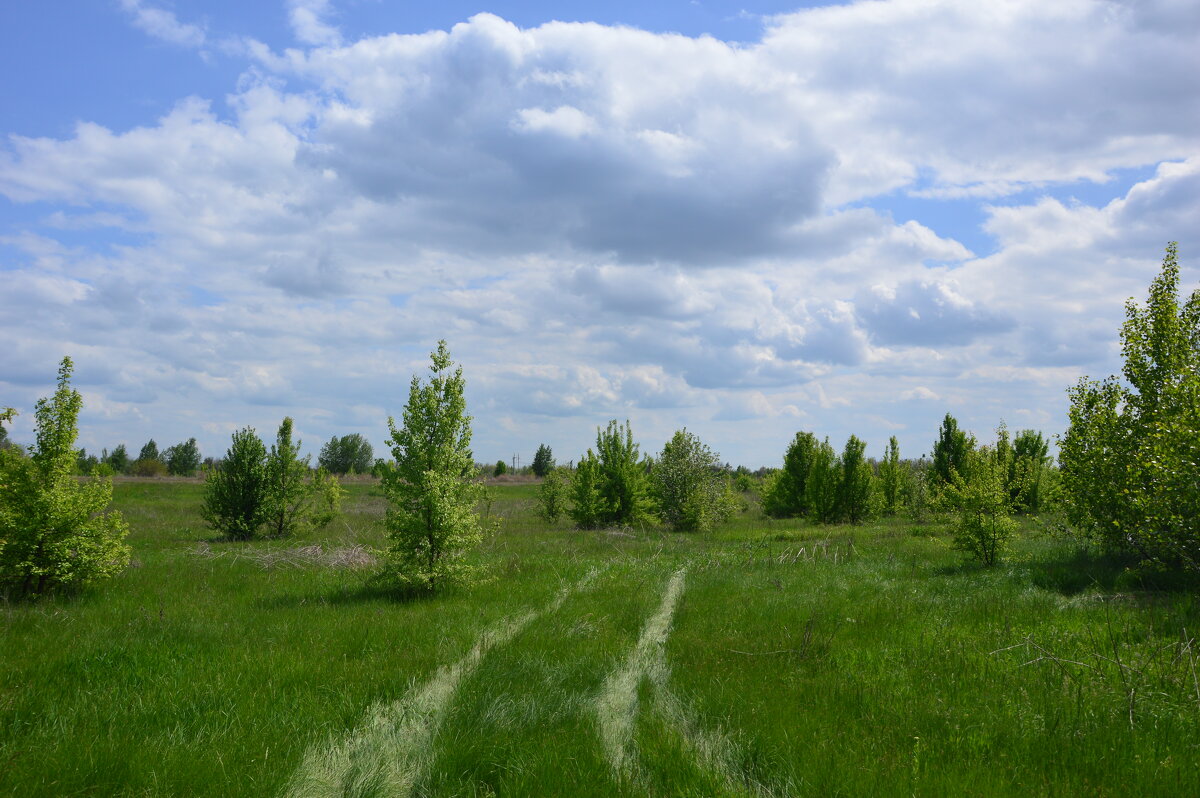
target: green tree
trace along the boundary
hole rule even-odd
[[[567,513],[579,529],[593,529],[602,525],[606,516],[606,506],[600,490],[602,478],[599,460],[590,448],[576,466],[570,484],[571,506]]]
[[[815,453],[819,447],[818,439],[810,432],[797,432],[785,453],[782,469],[774,475],[764,489],[763,498],[763,509],[767,515],[778,518],[808,516],[812,509],[808,493],[807,485]]]
[[[1150,564],[1200,572],[1200,419],[1200,289],[1193,292],[1184,304],[1179,301],[1179,271],[1177,247],[1173,241],[1167,248],[1160,272],[1152,282],[1145,308],[1129,299],[1121,332],[1124,382],[1113,376],[1101,382],[1084,379],[1067,392],[1071,401],[1069,429],[1061,441],[1059,461],[1065,508],[1069,520],[1081,534],[1097,540],[1107,547],[1134,551]]]
[[[622,426],[612,419],[604,430],[597,428],[597,445],[596,454],[600,476],[599,489],[602,505],[601,523],[612,525],[622,525],[638,523],[650,516],[651,506],[646,464],[639,457],[639,445],[634,442],[629,420]]]
[[[493,470],[493,476],[500,476],[506,474],[508,470],[507,466],[503,460],[498,460]]]
[[[962,476],[966,474],[969,453],[975,446],[975,438],[959,429],[957,420],[949,413],[947,413],[939,430],[939,435],[933,449],[933,460],[929,474],[934,481],[934,488],[952,484],[954,472]]]
[[[265,489],[264,494],[266,524],[273,536],[284,537],[325,526],[336,517],[344,494],[336,477],[321,469],[310,476],[309,456],[300,457],[301,441],[292,442],[293,420],[285,416],[278,430],[276,440],[267,456]]]
[[[191,476],[201,468],[201,454],[196,439],[193,437],[182,443],[173,445],[166,450],[165,456],[169,474],[177,476]]]
[[[1011,519],[1012,503],[1007,484],[1008,466],[1005,455],[987,447],[968,451],[963,475],[955,469],[951,474],[951,482],[945,486],[944,497],[958,517],[954,538],[955,547],[966,552],[989,568],[997,564],[1016,528],[1015,522]]]
[[[538,490],[538,505],[539,515],[549,523],[555,523],[567,510],[568,478],[564,470],[555,468],[544,475]]]
[[[232,540],[247,540],[253,538],[267,519],[268,508],[265,499],[267,487],[266,448],[251,427],[233,433],[231,445],[219,466],[208,473],[200,515],[216,530]]]
[[[822,523],[833,523],[839,519],[839,489],[840,465],[835,451],[827,438],[813,448],[805,488],[805,502],[814,521]]]
[[[330,441],[323,446],[318,457],[319,466],[336,475],[371,473],[374,464],[373,449],[368,441],[360,433],[353,433],[340,438],[333,436]]]
[[[124,444],[119,444],[104,458],[104,462],[111,468],[114,473],[121,474],[128,471],[130,464],[128,453]]]
[[[864,457],[866,443],[852,434],[847,441],[838,464],[840,468],[836,491],[837,496],[835,513],[837,520],[857,524],[861,523],[870,516],[875,477],[873,470]]]
[[[891,436],[883,459],[879,464],[879,489],[882,511],[885,515],[893,516],[899,511],[902,500],[902,492],[904,481],[904,466],[901,462],[897,437]]]
[[[471,450],[471,417],[466,413],[465,386],[461,367],[454,369],[445,341],[440,341],[431,356],[431,378],[424,384],[414,375],[400,427],[389,417],[390,443],[395,465],[388,469],[381,483],[389,504],[386,520],[389,542],[381,578],[400,587],[429,592],[451,584],[468,582],[473,569],[466,563],[466,553],[483,539],[484,528],[475,508],[484,495],[484,484],[478,479]]]
[[[551,448],[548,445],[540,444],[536,452],[532,464],[532,470],[537,477],[542,478],[551,472],[555,468],[555,463]]]
[[[137,459],[143,461],[157,461],[161,459],[158,447],[154,440],[150,439],[141,449]]]
[[[76,588],[118,573],[129,563],[130,549],[125,541],[129,529],[118,512],[108,510],[112,494],[111,480],[95,478],[81,484],[73,475],[78,456],[74,446],[78,433],[77,421],[83,397],[69,386],[73,363],[65,356],[59,367],[57,387],[52,399],[40,398],[35,407],[36,441],[25,458],[13,448],[0,448],[0,590],[13,597],[32,597],[59,589]],[[12,419],[16,412],[7,408],[0,416],[0,425]]]
[[[660,516],[666,524],[676,531],[709,531],[729,518],[737,505],[726,479],[722,476],[719,456],[693,434],[682,428],[664,446],[651,471],[650,478],[653,496]]]

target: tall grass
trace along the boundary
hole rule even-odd
[[[421,600],[399,600],[370,587],[367,548],[381,544],[382,497],[371,482],[350,484],[345,516],[330,528],[301,540],[235,543],[216,540],[200,522],[198,483],[119,482],[115,501],[132,525],[135,567],[91,593],[0,607],[0,795],[280,795],[294,782],[307,754],[360,732],[378,709],[399,706],[471,652],[422,751],[426,760],[410,792],[431,795],[1029,795],[1176,795],[1200,793],[1200,648],[1193,638],[1200,616],[1192,593],[1149,591],[1128,583],[1121,566],[1024,528],[1008,563],[991,570],[966,565],[942,529],[891,522],[858,528],[823,528],[744,515],[713,535],[677,535],[646,528],[579,533],[535,518],[533,485],[496,485],[489,512],[502,524],[475,554],[491,577],[473,588]],[[686,583],[651,664],[636,676],[627,729],[633,769],[613,768],[595,708],[662,604],[666,584],[685,565]],[[480,641],[517,617],[527,619],[511,634],[480,649]],[[560,595],[593,571],[586,588]]]

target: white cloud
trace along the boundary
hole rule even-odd
[[[121,6],[131,17],[133,25],[152,37],[180,46],[191,48],[201,48],[206,42],[206,35],[203,28],[193,24],[180,22],[172,12],[149,4],[141,0],[120,0]]]
[[[340,44],[342,40],[339,30],[327,21],[332,12],[331,3],[327,0],[288,0],[289,22],[296,38],[301,44],[317,46],[335,46]]]

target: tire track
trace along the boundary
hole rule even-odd
[[[484,631],[467,654],[451,665],[440,667],[429,680],[396,702],[375,705],[369,709],[363,722],[346,737],[323,747],[310,749],[283,793],[288,798],[365,798],[369,796],[407,796],[426,775],[433,760],[434,739],[462,680],[473,672],[489,650],[508,643],[533,621],[560,608],[569,595],[585,588],[598,574],[593,570],[573,586],[562,588],[551,602],[543,608],[500,621]]]

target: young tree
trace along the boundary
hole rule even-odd
[[[389,416],[390,442],[395,464],[385,475],[381,484],[389,503],[386,524],[390,541],[381,578],[398,586],[421,591],[433,591],[452,584],[468,582],[472,571],[465,558],[466,552],[482,540],[484,529],[475,508],[485,491],[477,476],[471,449],[471,418],[466,412],[462,369],[454,368],[444,339],[431,354],[431,378],[424,384],[414,375],[400,428]]]
[[[1160,273],[1152,282],[1145,308],[1129,300],[1121,333],[1125,382],[1112,377],[1100,382],[1085,379],[1068,391],[1071,403],[1069,428],[1060,445],[1061,476],[1067,517],[1083,535],[1100,541],[1105,547],[1133,551],[1150,563],[1200,572],[1200,413],[1200,290],[1194,291],[1184,304],[1179,303],[1179,272],[1177,247],[1169,243]]]
[[[630,423],[627,419],[623,427],[612,419],[605,430],[597,429],[597,455],[600,477],[599,490],[603,508],[601,520],[604,524],[619,525],[636,523],[648,517],[651,509],[646,464],[639,458],[639,446],[633,440]]]
[[[318,457],[319,466],[336,475],[355,474],[363,474],[371,472],[374,464],[373,449],[368,441],[360,433],[353,433],[340,438],[333,436],[330,441],[323,446]]]
[[[217,531],[234,540],[247,540],[253,538],[267,519],[267,506],[265,500],[267,481],[266,448],[251,427],[233,433],[231,445],[219,467],[209,472],[200,515]]]
[[[650,472],[650,484],[661,518],[673,529],[679,532],[707,532],[733,515],[735,501],[728,482],[721,476],[721,458],[697,437],[685,429],[681,429],[667,442]]]
[[[545,474],[538,490],[538,505],[539,515],[550,524],[555,522],[565,513],[568,487],[568,478],[563,470],[555,468]]]
[[[73,475],[77,457],[74,447],[78,432],[77,420],[83,397],[69,386],[73,365],[69,357],[64,357],[59,368],[56,392],[51,399],[40,399],[35,406],[36,441],[25,458],[12,448],[0,448],[0,590],[15,597],[33,597],[56,589],[73,588],[119,573],[129,562],[130,550],[125,541],[129,529],[118,512],[107,510],[112,497],[112,481],[95,478],[80,484]],[[8,408],[0,416],[0,424],[10,420],[16,413]]]
[[[1040,432],[1028,429],[1019,431],[1013,442],[1013,453],[1008,481],[1010,494],[1015,511],[1035,514],[1041,512],[1049,504],[1054,484],[1054,473],[1052,467],[1052,459],[1049,455],[1049,443]]]
[[[900,459],[898,441],[893,435],[890,439],[883,459],[879,464],[879,489],[882,511],[885,515],[892,516],[898,512],[902,498],[902,488],[904,481],[904,467]]]
[[[537,477],[542,478],[548,475],[555,468],[555,463],[551,449],[548,445],[540,444],[536,452],[532,464],[532,471]]]
[[[840,468],[836,453],[827,438],[813,449],[805,487],[805,503],[810,509],[812,519],[821,523],[833,523],[837,521],[839,509],[838,495]]]
[[[169,474],[177,476],[190,476],[201,468],[201,454],[196,440],[194,437],[183,443],[175,444],[167,449],[165,456]]]
[[[581,458],[574,471],[570,485],[571,508],[567,512],[579,529],[593,529],[602,525],[606,516],[606,506],[600,490],[602,479],[600,464],[593,451],[589,449],[585,456]]]
[[[783,467],[771,480],[764,490],[763,499],[763,509],[767,515],[778,518],[805,516],[811,512],[812,508],[808,495],[807,485],[815,454],[819,444],[813,432],[797,432],[785,454]]]
[[[126,448],[124,444],[119,444],[109,453],[105,459],[105,463],[111,468],[113,472],[118,474],[125,473],[129,468],[130,462]]]
[[[954,537],[955,547],[966,552],[988,567],[997,564],[1017,526],[1010,516],[1012,505],[1007,485],[1007,463],[1004,455],[985,447],[970,450],[962,474],[956,468],[952,473],[952,482],[945,486],[944,497],[959,517]]]
[[[508,470],[507,466],[503,460],[498,460],[493,470],[493,476],[500,476],[506,474]]]
[[[264,495],[266,522],[272,536],[281,537],[293,535],[305,530],[324,527],[336,516],[344,493],[335,477],[320,469],[310,477],[309,456],[299,457],[301,441],[292,442],[293,420],[286,416],[278,429],[276,442],[272,446],[266,461],[266,478]]]
[[[872,495],[875,477],[870,464],[864,458],[866,444],[852,434],[846,444],[839,462],[840,470],[836,492],[837,496],[835,513],[838,520],[856,524],[862,523],[870,514]]]
[[[966,476],[967,459],[968,452],[975,447],[975,439],[959,429],[957,420],[948,412],[940,427],[938,440],[934,444],[932,465],[929,473],[934,482],[934,488],[953,483],[953,474],[957,473],[961,476]]]
[[[137,459],[143,461],[157,461],[161,459],[158,447],[154,440],[150,439],[141,449]]]

